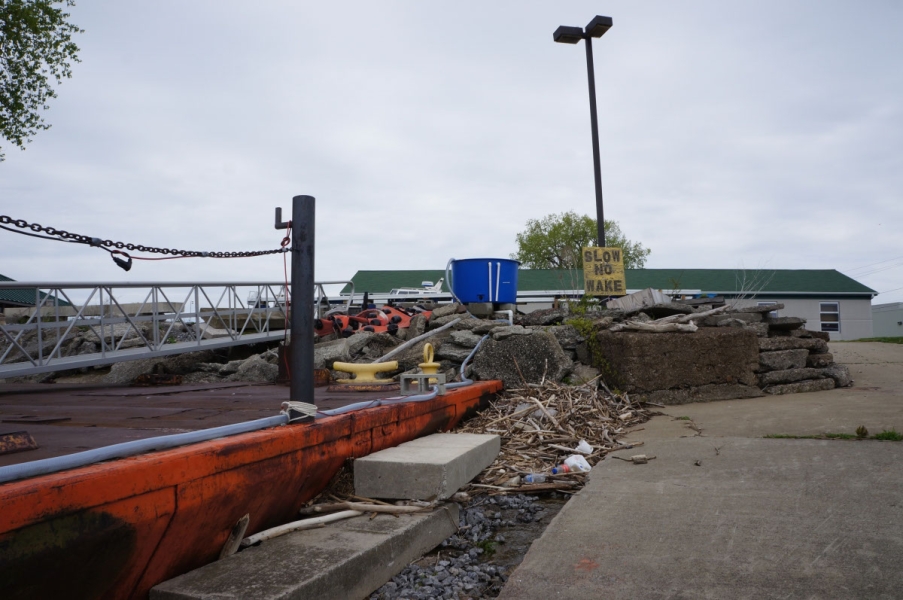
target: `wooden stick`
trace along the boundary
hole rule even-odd
[[[305,515],[331,513],[344,510],[379,513],[396,514],[422,512],[429,509],[430,507],[386,505],[361,503],[357,502],[339,502],[341,503],[323,504],[315,505],[301,509],[298,514]]]
[[[249,513],[242,516],[233,527],[228,538],[221,551],[218,559],[223,559],[236,553],[238,550],[249,524]]]
[[[537,398],[531,398],[532,402],[546,415],[556,428],[563,433],[567,433],[561,426],[555,418]]]
[[[472,487],[491,489],[498,490],[504,490],[515,489],[513,488],[508,488],[497,486],[482,484],[470,483],[469,485]]]
[[[241,547],[248,547],[260,542],[271,539],[296,531],[315,528],[324,526],[328,523],[362,515],[361,511],[348,510],[319,517],[297,521],[263,531],[246,538],[241,542]]]
[[[535,411],[535,407],[529,405],[529,407],[513,413],[509,415],[496,419],[484,425],[484,428],[506,420],[519,416],[528,412]]]

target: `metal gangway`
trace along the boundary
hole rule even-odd
[[[221,282],[191,283],[179,282],[119,283],[23,282],[0,282],[0,292],[12,290],[30,306],[6,308],[0,324],[0,379],[110,364],[125,361],[167,356],[188,352],[280,340],[287,335],[290,305],[286,300],[286,282]],[[351,294],[343,295],[340,309],[349,310],[354,297],[352,281],[314,282],[315,318],[336,308],[326,295],[325,286],[338,285],[350,286]],[[72,341],[78,335],[100,345],[98,351],[80,354],[71,352]]]

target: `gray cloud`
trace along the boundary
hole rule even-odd
[[[594,211],[584,48],[553,44],[550,33],[560,24],[584,25],[599,9],[613,17],[615,25],[595,46],[606,217],[618,219],[627,235],[652,248],[649,267],[836,268],[854,275],[877,261],[903,256],[898,230],[903,216],[903,116],[901,110],[903,42],[897,32],[903,9],[893,2],[763,2],[743,4],[712,2],[576,2],[338,3],[304,6],[293,3],[80,3],[72,18],[87,31],[80,38],[82,59],[45,116],[53,129],[39,134],[25,153],[10,150],[0,168],[0,213],[86,234],[155,246],[218,250],[276,248],[282,234],[272,229],[272,211],[302,192],[317,196],[317,278],[345,279],[359,269],[441,267],[450,256],[508,255],[525,220],[564,210]],[[141,264],[125,274],[96,249],[65,246],[0,232],[1,273],[19,279],[189,280],[282,278],[282,261],[273,257],[238,261],[183,260]],[[880,291],[903,287],[903,266],[863,276],[860,281]],[[900,290],[878,297],[878,303],[903,300]]]

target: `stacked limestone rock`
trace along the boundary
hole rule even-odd
[[[782,394],[825,390],[853,385],[848,368],[834,363],[833,356],[828,349],[829,333],[805,330],[805,320],[797,317],[772,317],[766,313],[783,307],[783,305],[760,307],[762,312],[745,312],[741,315],[760,315],[761,323],[749,323],[759,332],[759,352],[758,384],[763,391],[770,394]]]
[[[835,364],[828,348],[829,334],[825,332],[811,331],[804,328],[805,319],[794,317],[773,317],[770,313],[784,308],[783,304],[747,307],[706,318],[700,325],[711,327],[740,327],[754,331],[758,337],[759,364],[756,370],[759,387],[768,394],[783,394],[824,390],[852,385],[849,370],[844,366]]]

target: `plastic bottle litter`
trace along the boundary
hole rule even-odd
[[[552,469],[552,474],[557,474],[574,472],[576,473],[583,472],[587,472],[591,470],[591,466],[582,455],[573,455],[565,459],[564,463]]]
[[[580,440],[574,451],[587,455],[592,454],[593,448],[584,440]]]
[[[523,482],[527,484],[542,483],[546,482],[547,476],[544,474],[540,474],[532,473],[526,475],[522,478]]]

